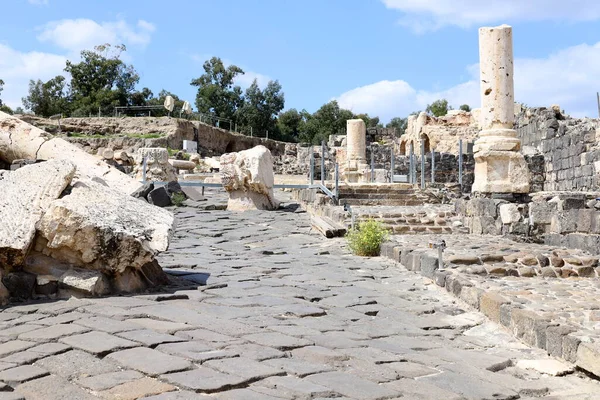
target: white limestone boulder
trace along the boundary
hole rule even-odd
[[[170,212],[156,207],[98,183],[90,180],[74,182],[70,194],[51,203],[46,212],[37,225],[38,235],[36,250],[55,259],[78,267],[100,271],[111,276],[124,273],[128,269],[140,270],[144,265],[152,262],[156,253],[167,250],[173,227],[174,217]]]
[[[139,183],[132,178],[72,144],[60,138],[55,138],[44,131],[6,113],[0,112],[0,158],[8,162],[18,159],[51,160],[68,160],[77,166],[77,175],[82,178],[101,177],[111,187],[128,194],[133,192],[139,187]]]
[[[36,224],[50,206],[52,201],[56,200],[73,179],[76,169],[73,163],[63,160],[56,160],[26,166],[7,174],[2,174],[5,178],[0,180],[0,267],[10,270],[17,269],[23,265],[25,257],[33,242],[36,230]]]
[[[266,147],[262,145],[236,153],[229,153],[221,156],[220,163],[221,182],[229,194],[228,209],[234,211],[257,210],[273,210],[278,208],[279,203],[274,197],[273,192],[274,180],[272,155]]]

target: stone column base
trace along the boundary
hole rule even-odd
[[[522,154],[517,152],[509,151],[500,151],[486,150],[475,153],[475,180],[472,188],[472,192],[490,193],[528,193],[530,188],[530,176],[527,164]]]

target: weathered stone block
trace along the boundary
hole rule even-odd
[[[597,343],[585,343],[581,342],[577,349],[576,365],[580,368],[590,372],[596,376],[600,376],[600,345]]]
[[[140,201],[128,195],[91,181],[78,181],[73,187],[69,195],[53,202],[38,224],[39,236],[45,246],[40,246],[43,253],[57,260],[109,274],[123,273],[127,268],[139,269],[146,264],[153,261],[156,254],[167,249],[173,226],[173,215],[169,212]]]
[[[510,301],[497,292],[487,292],[482,294],[479,300],[479,310],[490,319],[495,322],[500,322],[500,307],[504,304],[510,303]]]
[[[71,162],[59,160],[30,165],[26,166],[8,174],[6,178],[0,180],[0,234],[0,267],[10,270],[19,268],[23,265],[25,257],[32,244],[36,230],[36,225],[42,216],[50,206],[51,202],[57,199],[71,181],[75,173],[75,166]]]
[[[560,326],[553,326],[548,328],[546,332],[546,349],[549,355],[554,357],[563,358],[563,338],[570,333],[575,331],[574,327],[563,325]]]
[[[506,204],[500,204],[499,209],[500,217],[503,224],[510,224],[518,222],[521,220],[521,214],[516,204],[512,203]]]
[[[433,279],[436,271],[439,269],[439,262],[437,254],[432,252],[428,252],[421,255],[420,260],[420,269],[421,275],[425,276],[431,279]]]
[[[236,153],[229,153],[221,156],[221,180],[225,189],[229,194],[228,210],[241,211],[253,209],[270,210],[278,209],[279,203],[273,195],[274,176],[273,171],[273,160],[270,151],[262,145]]]
[[[534,201],[529,204],[529,217],[530,223],[534,225],[543,224],[550,224],[552,221],[552,216],[556,214],[558,207],[556,202],[548,202],[543,200],[541,201]]]

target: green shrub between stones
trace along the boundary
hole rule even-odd
[[[346,237],[350,249],[355,255],[364,256],[379,256],[381,244],[388,239],[389,233],[380,222],[372,219],[361,221],[355,229],[351,229],[347,232]]]
[[[183,193],[175,192],[177,193],[173,193],[171,197],[171,200],[174,205],[178,207],[182,206],[186,198],[185,194]]]

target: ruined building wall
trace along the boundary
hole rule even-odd
[[[516,129],[523,146],[532,146],[543,155],[543,172],[538,169],[537,173],[543,174],[543,191],[596,191],[600,189],[600,179],[597,175],[600,171],[600,149],[598,145],[598,141],[600,122],[596,119],[575,119],[562,114],[557,106],[551,109],[543,108],[536,108],[526,109],[519,114],[516,121]],[[527,147],[523,151],[527,153]]]
[[[422,112],[417,116],[413,115],[408,117],[408,124],[405,134],[400,138],[398,154],[409,154],[410,143],[413,143],[415,154],[420,154],[421,150],[421,139],[425,139],[425,153],[430,152],[432,148],[437,152],[453,154],[458,154],[458,148],[459,140],[463,139],[463,153],[465,150],[468,142],[473,142],[476,138],[479,131],[479,125],[478,121],[479,115],[478,110],[473,110],[473,112],[467,112],[459,110],[452,110],[446,116],[440,117],[434,117]]]

